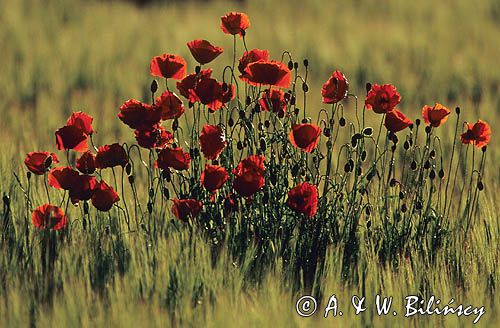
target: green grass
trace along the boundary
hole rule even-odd
[[[120,2],[60,1],[27,1],[5,1],[0,4],[0,118],[0,193],[10,195],[12,214],[0,211],[1,223],[9,216],[12,240],[2,240],[0,270],[0,326],[28,326],[34,323],[39,327],[98,326],[226,326],[359,326],[469,326],[473,319],[437,316],[415,319],[377,317],[373,304],[364,315],[355,316],[347,306],[352,295],[364,293],[371,304],[377,293],[394,296],[397,308],[402,308],[402,298],[409,294],[435,295],[446,301],[452,297],[459,302],[486,306],[486,314],[478,325],[492,327],[497,320],[500,301],[496,289],[499,283],[500,229],[498,214],[499,170],[500,149],[496,141],[496,125],[500,102],[500,71],[495,69],[500,53],[500,7],[497,1],[313,1],[249,1],[242,7],[226,1],[153,6],[142,9]],[[396,258],[398,265],[380,264],[372,242],[361,243],[356,275],[360,283],[347,283],[342,276],[342,256],[345,245],[339,244],[328,250],[323,286],[325,305],[330,294],[337,294],[344,313],[343,317],[301,319],[295,312],[295,302],[301,293],[294,290],[283,273],[283,264],[278,260],[259,283],[250,281],[246,276],[251,269],[251,254],[240,264],[223,250],[214,267],[210,248],[201,236],[192,237],[188,229],[164,219],[168,237],[150,241],[145,233],[105,234],[106,226],[112,225],[112,217],[99,215],[94,233],[86,234],[76,229],[70,243],[63,245],[50,277],[44,275],[40,261],[40,239],[29,225],[32,254],[5,245],[16,245],[25,228],[25,200],[13,176],[14,171],[25,181],[23,159],[28,151],[54,149],[54,131],[63,124],[72,111],[84,110],[96,118],[96,144],[133,140],[133,134],[116,119],[119,106],[129,98],[148,99],[150,78],[148,72],[150,57],[165,52],[177,53],[187,58],[190,72],[195,67],[185,43],[196,38],[205,38],[227,50],[213,65],[219,78],[222,64],[231,61],[232,39],[220,31],[218,17],[235,8],[249,13],[252,25],[248,32],[248,46],[269,49],[272,57],[279,59],[283,50],[290,50],[296,59],[309,58],[311,83],[308,107],[310,112],[321,108],[320,87],[334,69],[342,69],[351,83],[351,91],[362,97],[365,82],[394,83],[404,98],[399,107],[413,118],[419,117],[422,105],[440,102],[451,108],[461,106],[464,119],[471,121],[481,118],[489,122],[493,131],[486,164],[485,193],[481,195],[476,223],[468,237],[450,236],[431,264],[415,249],[408,257]],[[34,190],[35,205],[43,202],[43,187],[39,181]],[[444,138],[451,138],[452,123],[439,134]],[[361,226],[359,240],[367,240],[369,232]]]

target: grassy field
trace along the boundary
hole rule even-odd
[[[395,308],[401,309],[406,295],[435,295],[445,302],[452,298],[464,304],[484,305],[486,310],[478,326],[494,326],[499,319],[500,299],[496,290],[500,282],[500,231],[498,197],[500,190],[500,148],[496,141],[497,119],[500,109],[500,70],[496,69],[500,51],[500,6],[497,0],[389,1],[297,1],[247,1],[246,5],[225,1],[177,3],[139,8],[127,2],[47,0],[1,1],[0,8],[0,193],[10,198],[10,210],[0,208],[0,226],[3,230],[0,251],[0,326],[12,327],[133,326],[326,326],[470,326],[473,319],[453,316],[402,317],[377,316],[374,305],[375,295],[395,296]],[[219,17],[232,9],[247,12],[252,24],[247,34],[248,46],[269,50],[273,58],[280,59],[283,50],[290,50],[297,61],[307,58],[310,63],[309,111],[316,112],[321,108],[321,86],[335,69],[341,69],[349,79],[352,93],[364,98],[366,82],[395,84],[402,96],[401,108],[413,119],[419,117],[423,105],[439,102],[451,108],[462,107],[461,119],[475,122],[478,117],[490,123],[493,132],[485,168],[485,192],[480,195],[476,223],[467,236],[448,236],[444,245],[429,262],[416,248],[410,256],[395,259],[397,263],[379,263],[377,252],[364,227],[360,228],[359,260],[352,280],[343,276],[341,259],[347,245],[339,243],[328,249],[321,286],[324,308],[331,293],[337,296],[344,316],[300,318],[295,311],[295,302],[304,291],[296,290],[286,277],[285,265],[277,256],[274,265],[257,281],[248,278],[254,254],[250,248],[243,261],[237,262],[223,247],[216,263],[205,239],[165,218],[165,238],[151,239],[143,232],[108,234],[106,226],[113,224],[111,215],[100,215],[92,235],[76,230],[70,242],[61,247],[50,277],[45,277],[41,266],[39,241],[33,232],[29,236],[32,247],[29,252],[19,246],[27,213],[25,200],[13,173],[25,181],[24,157],[28,151],[54,149],[54,132],[73,111],[84,110],[94,117],[97,132],[93,141],[99,144],[133,140],[133,135],[116,117],[120,105],[130,98],[148,100],[151,80],[148,69],[151,57],[165,52],[179,54],[188,60],[188,70],[193,72],[195,64],[185,44],[192,39],[205,38],[227,50],[212,66],[219,78],[223,63],[231,62],[232,39],[219,30]],[[368,311],[356,317],[350,304],[352,295],[366,295]],[[32,196],[38,205],[44,196],[43,183],[33,185]],[[449,124],[437,133],[443,138],[452,138],[454,124]]]

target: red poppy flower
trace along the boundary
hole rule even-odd
[[[242,36],[244,32],[250,25],[250,21],[248,17],[245,13],[231,12],[221,17],[221,28],[224,33],[234,35],[238,34]]]
[[[28,170],[37,175],[41,175],[45,174],[53,163],[59,163],[57,156],[53,153],[45,152],[30,152],[25,159],[24,162],[28,169]]]
[[[408,127],[412,124],[412,121],[403,114],[403,113],[396,109],[393,109],[393,110],[387,113],[386,115],[384,124],[386,128],[390,131],[394,133],[398,132]]]
[[[158,158],[156,162],[156,166],[162,169],[167,169],[172,168],[179,171],[188,169],[191,159],[189,153],[183,151],[179,146],[178,148],[165,148],[161,150],[158,154]]]
[[[449,109],[438,103],[436,103],[433,107],[425,105],[422,110],[423,119],[425,123],[433,127],[438,127],[446,122],[447,118],[450,113]]]
[[[187,222],[189,218],[195,218],[201,212],[203,205],[202,203],[194,199],[173,199],[172,212],[176,218],[182,221]]]
[[[301,149],[306,152],[310,153],[316,148],[318,144],[321,131],[320,127],[313,124],[306,123],[304,124],[296,124],[292,126],[292,130],[289,135],[289,139],[294,146]]]
[[[297,213],[301,213],[307,216],[312,217],[316,214],[317,210],[318,200],[318,191],[316,186],[312,185],[307,182],[299,184],[288,192],[287,206]]]
[[[69,167],[60,167],[54,168],[49,172],[48,177],[48,184],[53,187],[57,189],[70,190],[72,187],[76,178],[78,177],[79,173],[72,168],[68,166]]]
[[[86,134],[78,127],[74,125],[67,125],[60,128],[55,132],[56,138],[56,146],[58,150],[73,150],[79,152],[84,152],[88,150],[87,140],[88,138]]]
[[[99,147],[96,157],[96,163],[98,168],[101,169],[113,167],[120,166],[124,167],[128,162],[128,157],[124,147],[117,143],[115,143],[110,145],[106,145]]]
[[[92,204],[99,210],[105,212],[109,211],[115,203],[119,201],[119,197],[116,191],[102,180],[97,183],[94,189],[94,192],[92,196]]]
[[[210,192],[213,192],[221,188],[228,179],[228,174],[225,168],[217,165],[210,165],[206,164],[205,169],[201,175],[201,183],[204,187],[204,188]]]
[[[150,64],[150,72],[152,76],[168,78],[179,80],[183,78],[186,74],[186,61],[181,57],[176,55],[170,54],[163,54],[160,56],[154,56]]]
[[[223,130],[219,126],[213,125],[204,125],[199,138],[201,151],[204,155],[206,159],[213,160],[217,159],[221,152],[223,151],[227,144]]]
[[[76,127],[84,133],[88,135],[92,134],[94,132],[92,126],[93,118],[89,115],[83,112],[74,112],[67,121],[67,126],[74,126]]]
[[[161,120],[162,114],[162,108],[156,106],[152,106],[138,101],[134,99],[130,99],[123,104],[120,109],[118,116],[121,121],[133,129],[140,130],[149,130]]]
[[[485,122],[479,119],[475,124],[471,126],[471,125],[467,123],[467,131],[460,135],[462,144],[474,144],[477,148],[481,148],[489,143],[491,138],[491,130],[489,125]]]
[[[345,98],[348,92],[349,84],[344,74],[341,71],[337,70],[332,73],[332,74],[328,81],[323,85],[322,90],[323,103],[329,104],[333,104],[338,102]]]
[[[85,154],[84,152],[76,162],[76,168],[81,172],[85,174],[92,174],[94,173],[96,168],[95,155],[93,154],[89,151],[85,152]]]
[[[139,145],[140,146],[147,149],[160,148],[164,147],[173,140],[173,134],[170,132],[165,130],[162,126],[158,125],[151,130],[135,130],[135,137]]]
[[[205,78],[210,78],[212,73],[212,68],[201,70],[199,74],[194,73],[186,76],[186,77],[176,84],[179,91],[181,95],[188,99],[190,103],[194,103],[200,101],[194,90],[196,86],[199,81]]]
[[[198,81],[195,87],[194,92],[196,95],[198,100],[203,104],[214,111],[218,110],[226,103],[233,99],[235,94],[233,85],[228,85],[225,91],[223,87],[223,84],[212,78],[203,78]]]
[[[85,201],[90,199],[93,195],[96,184],[96,180],[94,176],[86,175],[78,175],[73,178],[72,184],[69,190],[69,194],[72,204],[76,204],[80,201]]]
[[[180,98],[174,93],[169,91],[165,91],[161,96],[156,99],[155,105],[161,109],[161,119],[164,120],[178,118],[183,114],[185,110],[182,102]]]
[[[246,82],[252,85],[267,85],[280,87],[285,88],[289,88],[291,81],[291,72],[286,65],[280,62],[274,61],[269,61],[259,60],[259,61],[251,63],[246,67],[245,72]]]
[[[58,230],[62,229],[67,225],[68,219],[61,208],[53,205],[46,204],[36,208],[32,214],[32,221],[35,226],[40,229],[45,229]]]
[[[238,165],[233,171],[233,173],[235,176],[233,183],[233,187],[236,192],[240,195],[244,197],[249,197],[253,195],[257,192],[264,186],[265,182],[264,173],[265,169],[264,165],[265,157],[261,155],[252,155],[241,161]]]
[[[399,94],[394,86],[390,84],[386,84],[382,85],[374,84],[371,89],[368,93],[365,100],[365,104],[367,109],[372,109],[376,113],[380,114],[389,112],[395,108],[399,103],[401,99]]]
[[[239,62],[238,69],[241,74],[240,79],[241,77],[244,81],[247,78],[245,70],[250,63],[256,62],[260,60],[267,61],[269,60],[269,54],[267,50],[253,49],[252,50],[244,52],[243,56],[240,58]]]
[[[261,108],[265,111],[271,111],[276,113],[281,110],[286,111],[286,103],[284,95],[285,95],[283,91],[279,89],[270,89],[272,90],[267,89],[262,93],[262,97],[259,101]]]
[[[197,62],[203,65],[208,63],[212,61],[221,54],[223,53],[223,49],[220,47],[212,45],[209,41],[197,39],[189,42],[188,41],[187,45],[191,53]]]

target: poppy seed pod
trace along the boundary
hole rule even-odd
[[[238,150],[242,150],[244,147],[243,143],[240,141],[238,141],[237,144],[237,148]]]
[[[482,152],[485,153],[487,149],[487,146],[483,146],[481,149]]]
[[[30,179],[32,175],[31,171],[28,171],[26,174],[28,180],[30,180]]]
[[[150,91],[154,94],[158,89],[158,84],[156,80],[153,80],[151,83],[150,87]]]

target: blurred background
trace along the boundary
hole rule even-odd
[[[498,178],[499,148],[496,144],[497,116],[500,110],[500,71],[497,64],[500,57],[500,0],[431,0],[413,1],[391,0],[378,1],[366,0],[341,1],[305,0],[271,1],[267,0],[227,1],[146,1],[20,0],[0,2],[0,145],[0,166],[18,166],[27,151],[55,149],[54,131],[63,124],[72,111],[84,110],[94,117],[98,144],[133,140],[133,135],[116,117],[119,106],[129,98],[149,101],[149,62],[153,56],[163,53],[179,54],[188,60],[188,71],[193,72],[195,64],[185,43],[201,37],[227,50],[213,64],[216,78],[220,78],[223,64],[232,62],[232,38],[219,30],[220,17],[229,11],[244,11],[250,16],[251,26],[247,31],[248,48],[269,49],[272,58],[280,60],[283,50],[289,50],[297,62],[307,57],[310,63],[310,80],[309,111],[316,112],[321,108],[321,86],[335,69],[341,69],[349,80],[352,92],[364,99],[366,82],[395,84],[402,96],[400,109],[413,119],[419,118],[422,105],[439,102],[451,108],[461,106],[464,120],[475,122],[479,117],[489,122],[493,129],[491,171]],[[450,139],[454,123],[454,118],[441,133]],[[345,109],[354,108],[350,102]],[[239,42],[239,59],[242,47]]]

